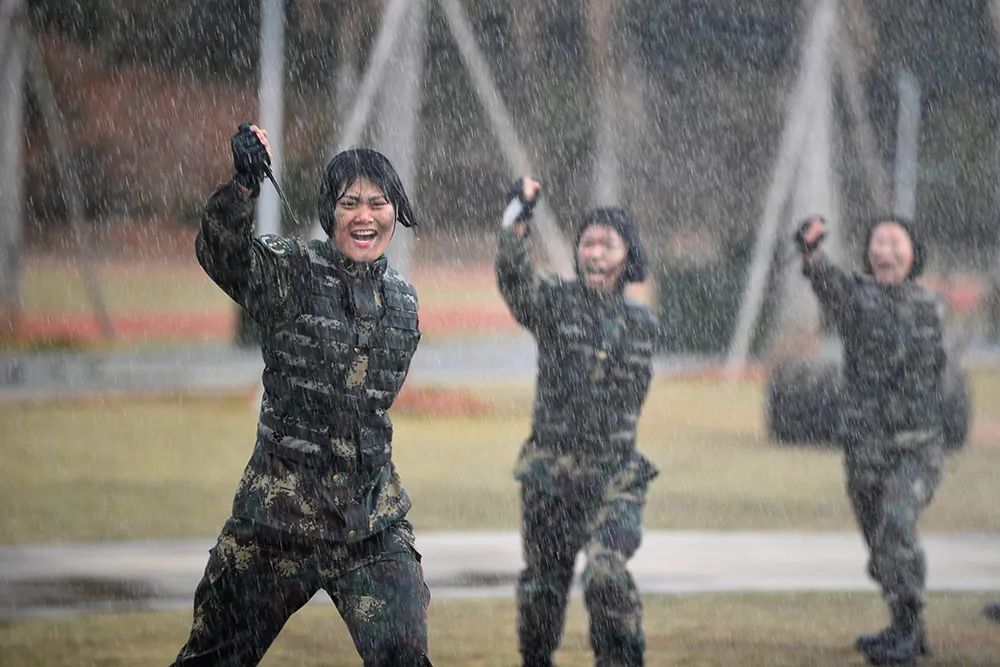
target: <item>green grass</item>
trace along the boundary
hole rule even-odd
[[[880,628],[886,622],[883,602],[873,594],[816,593],[802,594],[726,594],[644,597],[648,665],[865,665],[852,646],[856,634]],[[167,664],[175,656],[189,630],[190,612],[144,612],[125,614],[93,614],[61,618],[18,621],[0,625],[0,654],[6,667]],[[433,600],[429,611],[430,654],[436,666],[509,666],[517,663],[513,599],[442,599]],[[1000,625],[987,621],[980,613],[990,594],[932,594],[926,613],[933,658],[921,660],[922,665],[995,665],[1000,651]],[[343,624],[329,605],[312,605],[293,616],[261,664],[265,667],[283,665],[355,665],[360,663]],[[594,664],[587,637],[586,617],[580,598],[572,599],[564,638],[556,659],[563,667]]]
[[[232,496],[253,444],[256,411],[247,398],[187,398],[155,400],[119,400],[0,406],[1,452],[6,464],[0,468],[0,543],[214,536],[229,513]],[[761,391],[759,384],[658,379],[646,404],[640,430],[641,449],[662,469],[651,487],[645,514],[646,527],[668,529],[755,529],[855,530],[844,492],[840,453],[835,450],[778,446],[767,442],[762,422]],[[485,417],[436,417],[405,413],[396,415],[395,460],[416,506],[410,516],[419,529],[516,529],[518,522],[517,488],[510,475],[517,451],[529,428],[531,388],[525,385],[476,390],[496,407]],[[927,531],[1000,531],[1000,414],[1000,372],[974,373],[975,427],[971,444],[948,461],[944,480],[921,525]]]
[[[111,313],[138,313],[229,309],[230,300],[204,273],[195,262],[193,248],[189,262],[145,262],[102,264],[96,266],[102,292]],[[29,258],[24,267],[22,305],[25,312],[50,314],[67,313],[88,313],[92,311],[92,305],[78,265],[67,261],[40,260]]]

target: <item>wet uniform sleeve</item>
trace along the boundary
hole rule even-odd
[[[848,324],[849,302],[853,295],[855,280],[851,275],[845,272],[831,262],[823,252],[819,251],[813,263],[803,262],[803,275],[809,280],[813,290],[817,297],[823,310],[836,322],[838,329],[842,331]]]
[[[943,325],[946,315],[946,307],[944,302],[939,296],[931,296],[931,320],[930,325],[934,333],[928,338],[933,341],[933,349],[929,352],[933,355],[935,370],[940,378],[948,362],[948,355],[944,344]]]
[[[655,315],[650,309],[643,306],[638,308],[638,319],[636,329],[636,353],[642,360],[643,371],[635,384],[638,405],[643,405],[648,395],[653,375],[653,355],[659,330],[659,323]]]
[[[244,307],[253,319],[262,326],[266,327],[286,317],[290,309],[291,280],[297,247],[293,241],[270,235],[261,240],[253,238],[253,201],[234,183],[230,182],[219,187],[209,199],[203,210],[200,230],[196,242],[196,254],[199,262],[210,278],[237,303]]]
[[[551,311],[551,303],[556,286],[556,279],[539,276],[534,269],[527,247],[527,239],[519,237],[510,229],[502,229],[500,233],[496,269],[499,290],[516,320],[529,331],[537,332],[545,320],[545,315]]]

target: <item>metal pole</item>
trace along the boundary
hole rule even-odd
[[[860,67],[855,52],[857,40],[851,39],[850,29],[846,27],[839,32],[835,60],[843,87],[851,120],[851,133],[855,148],[858,152],[875,208],[879,211],[888,211],[890,200],[888,189],[888,178],[885,167],[877,152],[877,139],[871,122],[865,95],[861,84]],[[864,7],[856,2],[842,7],[846,11],[861,12]]]
[[[813,100],[813,111],[811,121],[799,151],[799,165],[796,171],[795,185],[786,209],[786,219],[794,223],[812,214],[823,214],[831,224],[823,250],[834,259],[839,259],[841,231],[839,211],[837,176],[833,168],[836,140],[830,47],[834,41],[830,39],[822,58],[823,63],[809,82],[809,95]],[[780,264],[770,291],[778,293],[773,325],[768,337],[768,353],[772,359],[786,357],[795,350],[801,348],[802,343],[812,339],[820,324],[819,305],[801,273],[800,263],[793,261]]]
[[[61,189],[67,208],[68,218],[80,256],[83,278],[95,312],[102,335],[106,339],[114,338],[114,330],[93,264],[94,251],[89,230],[85,229],[82,187],[78,178],[78,169],[73,163],[69,148],[68,135],[63,116],[56,102],[37,39],[31,34],[27,44],[27,60],[29,80],[42,112],[50,150],[58,172]]]
[[[25,32],[20,23],[23,19],[23,2],[19,0],[5,0],[0,7],[0,100],[0,334],[12,331],[21,303],[21,248],[24,201],[24,102]]]
[[[920,96],[919,83],[909,70],[903,69],[898,74],[899,108],[897,122],[896,147],[894,212],[913,220],[916,206],[917,167],[920,117]]]
[[[259,96],[259,126],[267,130],[272,163],[271,170],[276,182],[282,184],[284,115],[283,94],[285,54],[284,49],[284,9],[283,0],[261,0],[260,71]],[[281,234],[281,203],[275,190],[269,187],[263,187],[256,208],[256,229],[258,234]]]
[[[780,228],[780,218],[794,181],[799,155],[816,106],[816,101],[810,94],[811,82],[825,65],[827,47],[836,19],[835,7],[832,0],[818,0],[803,43],[802,65],[790,99],[790,111],[780,140],[778,153],[753,250],[751,264],[725,366],[725,373],[732,377],[742,369],[748,356],[752,336],[762,305],[777,234]]]
[[[412,0],[412,9],[407,22],[408,28],[395,51],[395,56],[387,67],[385,84],[382,88],[378,108],[378,147],[393,163],[405,187],[413,188],[416,168],[422,85],[422,78],[426,36],[426,0]],[[404,276],[409,274],[412,262],[413,232],[398,225],[387,253],[392,266]]]
[[[410,6],[410,0],[390,0],[383,16],[381,25],[369,58],[369,62],[364,74],[349,117],[335,144],[335,153],[358,144],[368,120],[375,96],[382,84],[386,67],[395,46],[396,36]],[[311,237],[319,239],[326,238],[326,234],[317,220],[312,230]]]
[[[594,206],[607,206],[620,204],[621,182],[621,169],[618,153],[623,113],[621,102],[621,75],[611,44],[615,14],[615,7],[610,0],[588,0],[586,9],[590,52],[590,72],[592,87],[599,91],[597,106],[596,139],[592,169],[592,202]]]
[[[509,113],[494,83],[487,63],[478,47],[461,3],[457,0],[438,0],[472,82],[481,105],[486,113],[510,169],[517,175],[534,174],[528,155],[515,130]],[[567,277],[573,275],[573,262],[568,243],[555,223],[552,212],[544,198],[537,205],[534,222],[555,272]]]

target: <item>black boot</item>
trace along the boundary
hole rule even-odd
[[[896,640],[895,627],[891,625],[876,633],[860,635],[856,638],[855,645],[856,649],[868,656],[873,651],[882,651],[882,645]],[[930,656],[930,651],[926,637],[926,629],[921,621],[919,630],[920,632],[920,639],[918,651],[921,656]],[[998,613],[1000,613],[1000,608],[997,609]]]
[[[866,655],[871,663],[876,665],[909,663],[928,652],[927,648],[926,633],[921,615],[921,605],[914,603],[892,605],[892,623],[886,630],[876,635],[858,637],[857,647]]]
[[[861,652],[867,654],[876,647],[889,641],[894,637],[894,626],[890,624],[877,633],[859,635],[856,639],[855,644],[856,649]]]

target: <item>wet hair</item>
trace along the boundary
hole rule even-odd
[[[863,271],[867,274],[873,274],[873,269],[870,262],[868,251],[875,229],[882,223],[895,223],[904,229],[909,237],[913,250],[913,260],[907,278],[909,280],[916,278],[923,272],[926,259],[926,252],[925,247],[916,234],[913,222],[903,217],[894,215],[886,215],[873,218],[867,232],[862,252]]]
[[[574,248],[578,248],[581,239],[585,231],[593,225],[603,225],[614,229],[621,237],[627,250],[622,276],[622,283],[639,282],[645,279],[647,267],[646,254],[636,224],[624,209],[615,207],[593,209],[584,214],[577,231]],[[576,253],[575,267],[578,277],[580,272],[578,253]]]
[[[334,213],[337,201],[344,195],[349,187],[360,178],[366,178],[375,184],[394,208],[397,220],[406,227],[416,228],[417,224],[408,198],[397,172],[387,158],[379,152],[369,148],[352,148],[339,153],[327,164],[321,184],[318,205],[319,221],[327,235],[333,236]]]

